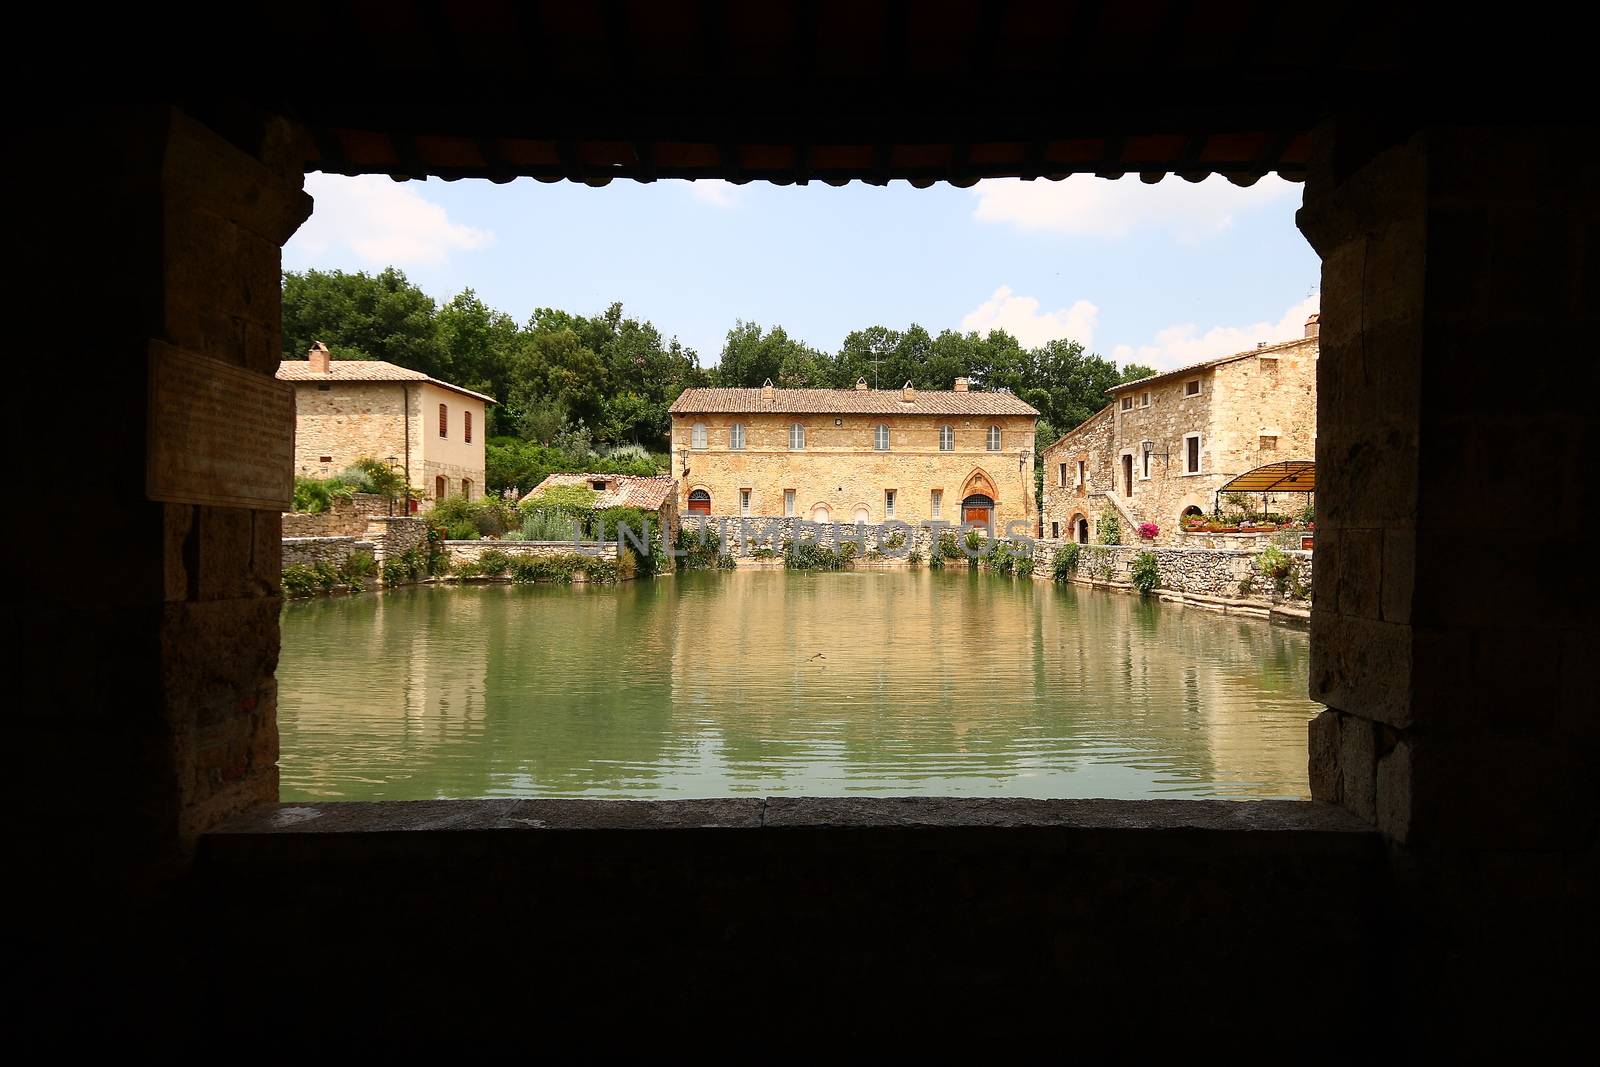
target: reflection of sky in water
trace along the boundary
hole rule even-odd
[[[775,571],[686,575],[607,588],[486,586],[420,589],[287,605],[279,676],[283,798],[403,799],[517,796],[684,797],[779,794],[1000,795],[1035,797],[1305,797],[1305,724],[1318,707],[1306,699],[1308,635],[1243,619],[1129,597],[951,570],[804,575]]]

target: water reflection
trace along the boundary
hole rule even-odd
[[[688,575],[609,588],[479,586],[291,604],[284,611],[279,713],[284,799],[533,796],[680,797],[780,793],[1148,797],[1162,795],[1241,797],[1305,796],[1305,723],[1317,707],[1306,699],[1307,639],[1303,633],[1150,601],[953,570],[806,575],[776,571]]]

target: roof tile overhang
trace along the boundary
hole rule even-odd
[[[901,390],[823,389],[774,389],[767,400],[763,388],[687,388],[668,409],[673,414],[812,414],[972,416],[1008,416],[1036,418],[1040,412],[1013,394],[1000,392],[915,390],[910,401]]]

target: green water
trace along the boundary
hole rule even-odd
[[[1141,798],[1150,797],[1306,797],[1306,722],[1319,708],[1306,698],[1308,643],[1305,632],[1122,595],[951,570],[803,574],[778,571],[691,574],[606,587],[481,586],[424,588],[286,605],[278,680],[283,800],[514,797],[683,798],[777,793]]]

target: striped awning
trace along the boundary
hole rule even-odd
[[[1234,478],[1219,488],[1218,493],[1243,492],[1315,492],[1315,462],[1307,460],[1291,460],[1264,465]]]

